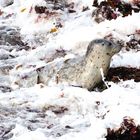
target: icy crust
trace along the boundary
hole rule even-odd
[[[1,93],[0,97],[1,107],[0,111],[1,113],[0,120],[1,118],[1,124],[3,127],[7,127],[7,129],[11,129],[7,135],[9,138],[12,134],[12,140],[22,139],[26,136],[28,140],[35,139],[39,139],[37,135],[41,134],[41,138],[58,139],[71,139],[72,136],[75,139],[82,138],[80,139],[85,139],[85,137],[90,136],[89,139],[104,139],[106,132],[106,128],[118,128],[124,116],[130,116],[135,119],[136,124],[140,124],[139,113],[140,113],[139,106],[140,108],[139,101],[140,103],[139,96],[140,84],[132,81],[126,81],[128,82],[123,82],[118,85],[111,83],[111,87],[101,93],[97,92],[90,92],[85,89],[68,87],[63,88],[57,87],[44,87],[41,85],[35,86],[35,87],[17,90],[10,93],[5,94]]]

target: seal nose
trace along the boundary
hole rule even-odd
[[[115,46],[114,44],[113,50],[114,54],[119,52],[121,50],[121,46],[117,44]]]

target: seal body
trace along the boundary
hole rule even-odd
[[[111,58],[114,54],[119,52],[121,48],[121,47],[114,43],[103,39],[97,39],[99,40],[94,40],[89,43],[86,54],[84,56],[75,58],[62,62],[60,66],[58,63],[52,63],[51,65],[47,66],[41,68],[37,71],[41,82],[48,85],[51,80],[52,83],[52,80],[54,84],[66,84],[75,86],[79,86],[87,89],[90,90],[98,83],[100,82],[102,78],[101,75],[100,68],[102,68],[105,75],[107,74],[110,64]],[[57,66],[58,64],[59,66],[59,67]]]
[[[97,39],[92,41],[91,41],[88,46],[86,54],[83,56],[79,56],[75,58],[64,60],[58,61],[54,61],[49,63],[45,66],[36,69],[38,80],[37,84],[38,83],[42,83],[46,85],[56,85],[60,84],[64,85],[79,86],[85,88],[89,90],[93,89],[96,85],[98,83],[102,80],[102,78],[100,70],[102,68],[105,76],[107,74],[110,64],[111,58],[112,56],[120,51],[121,47],[118,45],[112,42],[108,41],[104,39]],[[35,84],[33,79],[33,83],[27,84],[26,85],[30,85],[30,86]],[[24,85],[25,84],[21,84],[22,81],[20,80],[20,85]],[[27,81],[32,81],[27,78]],[[30,78],[31,80],[31,76],[29,76]]]

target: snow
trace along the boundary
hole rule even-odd
[[[18,108],[20,110],[17,117],[16,115],[12,120],[17,122],[16,127],[11,131],[15,134],[13,139],[21,139],[25,137],[30,140],[31,139],[39,139],[38,135],[42,136],[41,138],[43,139],[45,134],[50,139],[54,139],[53,137],[49,135],[49,132],[53,134],[53,135],[57,135],[57,133],[63,134],[63,130],[66,134],[61,137],[55,138],[56,139],[71,139],[71,137],[84,139],[86,137],[90,135],[89,139],[103,139],[106,133],[106,128],[111,127],[118,127],[122,120],[123,116],[130,116],[135,118],[136,123],[140,124],[139,115],[140,111],[139,110],[140,105],[139,104],[140,100],[139,96],[140,84],[133,81],[126,81],[128,82],[123,82],[118,85],[112,83],[110,88],[100,93],[98,92],[90,92],[85,89],[70,87],[66,87],[62,89],[59,87],[46,87],[42,88],[38,85],[35,87],[17,90],[9,94],[10,93],[0,95],[1,107],[6,106],[14,109]],[[39,128],[34,131],[25,130],[25,126],[30,124],[33,128],[36,127],[33,123],[31,124],[27,121],[36,119],[41,121],[37,124]],[[54,110],[62,107],[66,107],[68,110],[62,116],[58,114],[53,113]],[[37,114],[37,112],[42,113],[44,109],[47,118],[42,120]],[[44,127],[52,123],[53,123],[52,130],[43,129]],[[27,110],[27,107],[33,110],[37,110],[32,113]],[[67,125],[73,128],[69,130],[64,129]],[[97,100],[101,104],[96,104]]]
[[[131,67],[133,66],[135,68],[140,68],[140,52],[138,51],[139,52],[135,52],[131,51],[133,52],[127,52],[121,53],[120,51],[120,54],[113,57],[112,60],[111,66],[114,67],[122,66]]]
[[[20,140],[24,139],[29,140],[72,140],[70,139],[79,140],[79,139],[84,140],[88,138],[88,140],[104,140],[107,133],[106,129],[110,127],[111,129],[119,127],[124,117],[129,116],[134,119],[136,124],[140,124],[140,120],[139,116],[140,112],[140,83],[132,80],[115,83],[109,82],[110,87],[101,92],[97,91],[89,91],[83,88],[66,86],[63,87],[59,86],[46,86],[42,84],[29,85],[25,83],[21,88],[13,82],[16,74],[24,74],[27,72],[31,72],[30,76],[34,75],[34,69],[36,69],[46,65],[50,61],[58,61],[62,59],[68,59],[77,55],[82,55],[85,53],[88,43],[93,39],[102,38],[110,34],[115,38],[127,41],[130,39],[129,35],[140,29],[140,13],[133,13],[132,15],[125,17],[119,17],[115,20],[101,22],[100,24],[97,24],[91,16],[93,8],[92,5],[92,0],[75,0],[75,5],[76,13],[69,14],[66,10],[58,10],[56,15],[46,19],[43,14],[39,17],[32,8],[37,5],[46,5],[45,0],[14,0],[13,4],[7,7],[5,7],[10,1],[0,0],[0,9],[5,12],[0,17],[0,26],[4,25],[17,27],[21,28],[20,32],[24,41],[29,43],[30,49],[28,50],[17,50],[17,46],[12,46],[13,50],[9,51],[10,47],[0,45],[0,58],[9,57],[10,54],[16,57],[6,60],[0,60],[0,67],[9,66],[14,66],[14,68],[5,75],[5,71],[0,70],[0,78],[1,80],[0,85],[4,85],[12,87],[12,91],[4,93],[0,90],[0,112],[1,126],[8,128],[14,126],[10,132],[13,136],[8,135],[10,140]],[[127,51],[122,49],[120,53],[113,56],[111,63],[111,67],[115,67],[122,66],[140,68],[140,51]],[[58,28],[55,33],[50,32],[58,22],[62,22],[62,28]],[[65,50],[66,55],[62,57],[63,56],[56,55],[56,50]],[[83,6],[89,6],[90,10],[81,13]],[[36,83],[37,77],[34,79],[29,79]],[[10,14],[13,14],[8,18],[5,17]],[[0,132],[0,139],[3,138]],[[69,4],[73,0],[68,0]]]

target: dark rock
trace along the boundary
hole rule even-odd
[[[42,6],[35,6],[35,10],[37,14],[40,14],[45,13],[45,12],[47,8],[48,7]]]
[[[0,91],[4,92],[3,93],[7,92],[11,92],[12,91],[11,87],[2,85],[0,85]]]
[[[97,7],[98,5],[98,0],[94,0],[93,3],[93,5],[91,5]]]
[[[140,3],[138,3],[134,5],[127,3],[123,1],[117,0],[109,0],[105,1],[105,0],[99,3],[98,4],[98,0],[94,0],[93,5],[93,6],[97,7],[93,12],[92,16],[94,17],[95,21],[99,23],[100,22],[106,20],[104,19],[110,20],[115,19],[120,16],[124,17],[132,14],[132,11],[137,12],[139,12],[140,11],[139,4]]]
[[[7,127],[8,126],[2,125],[0,125],[0,140],[2,139],[3,140],[7,140],[13,137],[13,133],[11,133],[11,130],[15,128],[15,125],[11,125]]]
[[[135,82],[140,82],[140,69],[134,68],[121,67],[117,67],[115,68],[110,68],[106,77],[106,78],[109,82],[110,80],[114,82],[118,82],[120,80],[118,79],[129,80],[134,79]]]
[[[124,117],[123,121],[120,125],[120,128],[116,129],[112,129],[108,128],[107,131],[107,133],[106,140],[140,140],[140,128],[139,124],[137,127],[133,119],[129,117]]]
[[[1,49],[0,50],[0,60],[4,60],[14,58],[16,58],[7,51],[2,49]]]
[[[6,26],[1,26],[0,29],[0,45],[11,45],[9,46],[13,45],[12,46],[18,45],[21,46],[25,46],[25,43],[22,41],[20,33],[20,30],[14,27]]]
[[[12,5],[14,1],[15,0],[4,0],[6,1],[3,0],[1,3],[2,8],[3,7],[6,7]]]
[[[75,13],[76,11],[72,9],[69,9],[68,12],[71,13]]]

